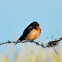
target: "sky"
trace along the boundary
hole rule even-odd
[[[11,40],[11,41],[15,40],[15,38],[13,38],[17,36],[18,38],[22,35],[24,30],[28,25],[34,21],[37,21],[40,25],[41,31],[41,35],[39,37],[36,41],[43,41],[41,42],[46,43],[46,40],[52,40],[56,39],[60,37],[62,37],[62,27],[61,29],[62,23],[62,0],[0,0],[0,43],[2,42],[6,42],[7,40]],[[6,51],[7,53],[7,46],[5,46]],[[2,53],[1,49],[0,47],[0,50]],[[18,46],[17,49],[19,49]]]
[[[0,42],[7,42],[5,41],[9,40],[13,41],[16,34],[18,37],[19,38],[21,36],[24,30],[28,25],[34,21],[37,21],[40,25],[41,30],[41,34],[39,38],[36,40],[39,40],[45,42],[46,39],[50,40],[55,39],[61,37],[62,37],[62,28],[61,30],[62,22],[62,0],[0,0]]]

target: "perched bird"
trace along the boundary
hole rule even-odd
[[[32,22],[24,31],[22,35],[18,40],[22,41],[23,40],[34,40],[38,38],[41,32],[41,30],[38,23],[36,22]]]

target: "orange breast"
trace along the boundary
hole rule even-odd
[[[34,40],[38,38],[41,32],[41,29],[40,28],[36,29],[32,28],[34,29],[30,32],[30,35],[29,33],[25,39],[28,40]]]

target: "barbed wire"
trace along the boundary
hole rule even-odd
[[[5,44],[9,44],[14,43],[15,45],[19,43],[26,43],[27,42],[36,43],[34,44],[44,47],[42,48],[51,47],[57,46],[62,39],[62,38],[61,36],[58,40],[56,39],[53,41],[49,41],[46,45],[45,47],[43,43],[39,44],[39,42],[36,42],[32,40],[28,41],[28,40],[19,41],[21,40],[16,41],[12,41],[8,40],[7,42],[1,43],[0,44],[1,45]]]

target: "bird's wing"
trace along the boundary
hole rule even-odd
[[[29,27],[28,27],[24,30],[23,35],[26,37],[33,29],[33,27],[31,26]]]
[[[33,29],[32,25],[31,27],[30,25],[29,27],[27,27],[24,31],[22,35],[18,40],[25,40],[25,38]]]

